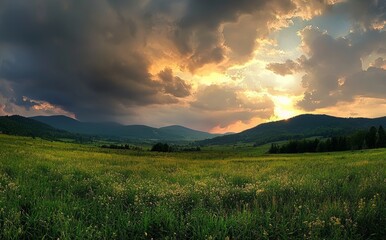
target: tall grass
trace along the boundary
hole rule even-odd
[[[266,150],[247,147],[235,148],[207,148],[200,152],[180,153],[156,153],[152,152],[102,149],[90,146],[0,135],[0,239],[197,239],[383,239],[386,235],[386,150],[379,150],[323,154],[279,155],[272,156],[261,154]]]

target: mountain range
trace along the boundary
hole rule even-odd
[[[259,145],[271,142],[293,139],[298,139],[317,136],[322,137],[327,137],[351,134],[356,131],[374,126],[382,125],[386,128],[386,117],[376,118],[342,118],[324,115],[303,114],[287,120],[265,123],[239,133],[226,135],[211,134],[206,132],[199,131],[176,125],[159,128],[155,128],[143,125],[123,125],[112,122],[92,123],[94,122],[83,122],[64,116],[39,116],[28,118],[20,116],[6,116],[0,117],[0,132],[14,135],[33,136],[51,139],[69,138],[76,139],[87,137],[95,137],[124,140],[179,141],[196,141],[202,145],[220,145],[242,143],[251,143]]]
[[[97,123],[91,122],[83,122],[64,116],[38,116],[29,118],[44,123],[58,129],[67,131],[73,133],[117,138],[141,140],[154,140],[177,141],[192,141],[209,139],[220,135],[218,134],[213,134],[176,125],[159,128],[155,128],[144,125],[123,125],[113,122],[101,122]]]
[[[323,137],[327,137],[350,134],[356,131],[369,128],[372,126],[377,126],[382,125],[386,128],[386,117],[376,118],[344,118],[322,115],[304,114],[286,120],[282,120],[274,122],[264,123],[252,128],[239,133],[225,136],[216,137],[211,139],[200,141],[201,144],[206,145],[215,145],[243,143],[252,143],[259,145],[271,142],[293,139],[297,139],[318,136]]]

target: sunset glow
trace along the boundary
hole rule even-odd
[[[283,96],[273,97],[275,104],[275,115],[276,115],[278,119],[287,119],[292,117],[296,115],[296,110],[293,109],[293,104],[292,100],[288,97]]]
[[[385,1],[357,1],[353,0],[331,1],[276,0],[226,1],[185,0],[113,1],[105,0],[85,1],[65,0],[61,1],[31,0],[24,4],[18,4],[11,0],[0,1],[0,115],[20,114],[25,116],[42,115],[68,115],[83,121],[116,121],[126,124],[144,124],[157,127],[176,124],[211,132],[238,132],[268,121],[286,119],[305,113],[323,113],[346,117],[356,116],[373,117],[386,115],[386,99],[386,60]]]

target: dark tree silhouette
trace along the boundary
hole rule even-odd
[[[151,151],[162,152],[172,152],[172,150],[171,146],[170,146],[166,143],[158,143],[154,145],[153,146],[151,150]]]
[[[369,131],[366,135],[366,146],[371,149],[376,147],[377,135],[377,129],[373,126],[372,126]]]
[[[378,131],[376,147],[381,148],[382,148],[386,147],[386,134],[384,128],[381,126],[379,126]]]
[[[365,148],[365,139],[367,132],[365,131],[359,131],[350,136],[349,141],[349,145],[351,146],[351,150],[359,150]]]
[[[320,139],[316,138],[312,140],[308,139],[298,140],[292,140],[284,144],[280,145],[273,143],[269,149],[268,153],[294,153],[317,152],[329,152],[338,151],[357,150],[365,148],[375,148],[386,147],[386,135],[385,131],[381,125],[378,130],[374,127],[372,127],[367,131],[361,130],[350,136],[335,136],[330,138],[324,139]]]
[[[280,150],[278,145],[274,143],[272,143],[270,148],[268,152],[272,154],[277,153],[279,153]]]

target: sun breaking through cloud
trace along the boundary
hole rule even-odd
[[[314,1],[292,0],[148,0],[84,0],[34,0],[26,1],[4,0],[0,3],[0,114],[44,115],[63,114],[83,120],[118,121],[128,124],[140,123],[155,126],[177,124],[213,132],[240,131],[266,121],[274,119],[284,119],[304,112],[323,113],[344,116],[375,116],[386,115],[386,108],[360,108],[361,102],[367,106],[383,106],[386,102],[386,2],[376,0]]]

